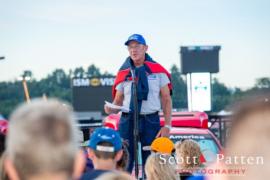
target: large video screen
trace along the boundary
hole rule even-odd
[[[219,54],[220,46],[188,46],[184,47],[181,47],[181,72],[184,74],[195,72],[206,72],[215,73],[219,72]]]
[[[112,100],[112,86],[114,82],[115,77],[97,77],[93,78],[73,78],[72,81],[72,101],[73,107],[76,112],[94,112],[101,111],[103,115],[104,113],[104,102],[105,100],[111,102]]]

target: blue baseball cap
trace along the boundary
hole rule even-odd
[[[129,37],[128,39],[125,43],[125,45],[128,45],[130,41],[135,41],[139,43],[140,44],[146,45],[146,42],[143,36],[139,34],[134,34],[130,36]]]
[[[110,128],[106,128],[102,127],[103,128],[97,128],[93,133],[90,138],[89,145],[90,148],[94,150],[106,152],[116,152],[122,149],[122,143],[121,138],[118,132]],[[109,146],[97,145],[102,142],[107,142],[113,145],[112,146],[112,147]]]

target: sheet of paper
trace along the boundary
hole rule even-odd
[[[107,101],[105,101],[105,105],[108,107],[119,110],[127,112],[130,110],[128,109],[123,106],[119,106],[111,103]]]

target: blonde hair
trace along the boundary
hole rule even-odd
[[[145,172],[148,180],[168,180],[166,179],[174,180],[178,180],[179,178],[178,173],[177,175],[176,169],[175,162],[173,163],[168,159],[173,158],[172,156],[163,154],[155,153],[153,154],[151,154],[147,159],[145,166]]]
[[[177,154],[177,158],[179,158],[183,160],[180,168],[183,169],[187,169],[199,167],[201,164],[200,160],[201,152],[200,147],[197,142],[193,141],[195,140],[188,139],[181,142],[177,142],[175,146],[176,154]],[[187,158],[193,159],[188,163]],[[195,158],[195,162],[194,160],[193,158]]]
[[[13,163],[21,179],[26,179],[30,176],[45,173],[51,173],[64,172],[71,176],[73,169],[75,156],[78,150],[78,142],[75,133],[76,133],[76,129],[70,106],[58,100],[52,99],[45,101],[40,99],[36,99],[29,103],[21,105],[12,115],[10,121],[6,144],[7,149],[6,150],[7,156]]]

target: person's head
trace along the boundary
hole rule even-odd
[[[145,172],[148,180],[161,180],[166,179],[175,180],[179,179],[177,172],[176,174],[176,169],[175,162],[170,160],[170,159],[174,157],[171,156],[166,154],[154,153],[153,153],[147,158],[145,166]]]
[[[127,46],[130,56],[133,61],[135,66],[139,66],[143,64],[145,59],[145,55],[148,49],[148,45],[147,47],[145,40],[143,36],[139,34],[132,34],[125,43],[126,47]]]
[[[116,169],[122,171],[126,171],[128,166],[129,159],[128,144],[126,141],[123,141],[122,144],[123,154],[120,160],[117,162]]]
[[[116,164],[121,158],[123,153],[122,146],[122,142],[119,133],[114,130],[110,128],[105,128],[101,127],[103,128],[97,128],[92,134],[90,138],[88,152],[89,158],[92,159],[95,169],[105,169],[109,166],[110,169],[115,169]]]
[[[270,95],[268,94],[248,99],[234,107],[234,113],[231,122],[232,122],[230,131],[225,150],[225,156],[232,157],[245,157],[253,160],[249,160],[245,159],[244,163],[239,163],[225,164],[229,167],[237,168],[241,167],[246,169],[245,173],[243,177],[246,179],[263,179],[270,175],[269,168],[270,170],[270,145],[269,141],[270,137]],[[239,179],[239,177],[229,177],[232,179]]]
[[[84,156],[79,150],[77,139],[75,134],[76,128],[72,113],[70,106],[63,103],[57,100],[52,99],[45,101],[37,99],[19,106],[11,116],[6,143],[6,151],[5,168],[10,179],[15,180],[34,179],[36,178],[57,176],[62,178],[79,177],[84,167]]]
[[[176,155],[179,160],[178,162],[181,162],[181,164],[178,164],[180,169],[189,169],[199,167],[201,164],[200,160],[201,152],[200,147],[197,142],[194,141],[190,139],[188,139],[181,142],[177,142],[175,146],[175,149]]]
[[[163,154],[166,154],[171,155],[174,151],[174,144],[169,138],[165,137],[158,137],[160,138],[156,138],[151,144],[151,151]]]

